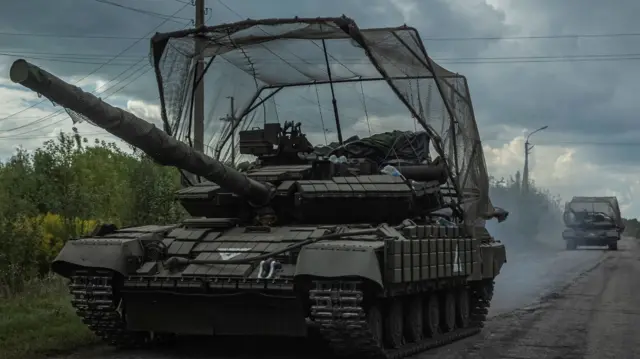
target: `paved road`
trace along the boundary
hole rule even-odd
[[[597,263],[606,251],[599,247],[584,248],[577,251],[565,251],[563,242],[557,247],[537,247],[533,245],[524,247],[513,244],[507,244],[507,261],[496,281],[495,294],[491,305],[490,316],[502,314],[528,305],[563,286]]]
[[[413,359],[473,359],[477,358],[498,359],[525,359],[529,358],[572,359],[640,358],[640,310],[640,286],[634,282],[640,277],[640,245],[631,239],[620,241],[620,250],[616,252],[599,249],[568,251],[553,249],[526,249],[510,246],[509,261],[497,281],[489,322],[482,334],[448,346],[418,355]],[[264,343],[239,342],[235,344],[221,343],[212,339],[196,346],[185,343],[176,348],[146,352],[122,352],[101,348],[68,356],[63,359],[166,359],[189,358],[266,358],[261,354]],[[326,353],[311,353],[299,342],[294,348],[271,358],[330,358]],[[269,346],[287,345],[274,341]]]
[[[637,282],[640,277],[640,247],[637,241],[626,239],[620,242],[620,250],[616,252],[606,252],[595,259],[594,266],[576,277],[572,283],[561,290],[548,292],[537,305],[493,317],[481,335],[420,356],[419,359],[475,359],[479,358],[504,359],[544,359],[610,359],[640,358],[640,287]],[[581,255],[587,256],[594,255],[581,251],[567,253],[568,258]]]

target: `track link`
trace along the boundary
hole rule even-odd
[[[314,289],[310,291],[311,309],[311,319],[317,324],[322,335],[337,355],[342,356],[355,356],[368,359],[399,359],[445,345],[479,333],[487,316],[488,308],[493,292],[493,282],[477,282],[470,286],[470,321],[469,326],[430,338],[426,338],[418,342],[408,343],[397,349],[388,349],[381,347],[378,340],[374,337],[367,320],[367,314],[363,306],[364,294],[362,290],[362,283],[357,281],[316,281]]]
[[[120,303],[114,292],[114,273],[109,271],[75,271],[71,277],[69,288],[72,295],[72,305],[85,324],[99,337],[104,341],[113,346],[125,348],[137,347],[149,342],[149,334],[142,332],[133,332],[126,330],[126,325],[121,312]]]
[[[479,328],[483,328],[487,317],[490,305],[494,292],[494,281],[492,280],[487,280],[476,282],[470,285],[470,324]]]

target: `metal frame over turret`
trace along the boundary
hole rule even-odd
[[[225,99],[229,95],[239,96],[237,90],[225,92],[231,83],[246,82],[246,98],[236,98],[233,127],[219,137],[205,136],[213,146],[212,157],[219,158],[224,146],[236,146],[228,142],[235,130],[244,124],[251,124],[249,116],[288,88],[329,85],[338,142],[343,142],[344,121],[340,114],[341,99],[336,99],[334,88],[352,83],[385,83],[407,112],[428,136],[436,154],[450,170],[447,174],[450,197],[449,203],[468,224],[478,224],[486,214],[494,212],[488,194],[488,175],[466,78],[441,67],[429,57],[417,29],[407,26],[382,28],[360,29],[352,19],[343,16],[334,18],[297,18],[249,20],[232,23],[157,34],[151,39],[151,55],[160,94],[161,114],[165,129],[174,137],[190,142],[195,90],[206,76],[212,75],[205,82],[215,93],[216,100]],[[205,57],[206,65],[202,74],[196,74],[195,58]],[[426,109],[439,106],[444,117],[435,119]],[[232,80],[221,80],[223,70],[233,73]],[[427,83],[433,84],[434,90],[421,88]],[[214,127],[214,123],[207,122],[206,128]],[[226,108],[226,103],[217,105]]]

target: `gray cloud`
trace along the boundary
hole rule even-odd
[[[550,125],[541,141],[549,143],[558,142],[628,142],[639,135],[637,123],[637,109],[631,94],[635,92],[640,76],[635,69],[638,60],[605,61],[593,57],[572,62],[560,62],[561,58],[547,62],[471,65],[448,65],[468,75],[471,82],[475,106],[484,127],[497,123],[534,129],[543,125]],[[591,0],[581,1],[506,1],[508,12],[522,14],[518,20],[524,19],[520,35],[555,35],[632,33],[637,27],[634,13],[640,5],[630,1],[619,1],[614,4]],[[614,36],[597,38],[564,38],[503,41],[490,47],[479,56],[486,57],[603,55],[638,53],[639,36]],[[593,145],[581,146],[583,158],[607,163],[613,159],[632,163],[636,161],[635,156],[625,147]]]
[[[638,36],[504,40],[486,39],[446,41],[437,38],[486,38],[540,35],[626,33],[635,32],[640,5],[637,1],[623,0],[612,3],[593,0],[463,0],[337,0],[311,1],[289,0],[226,2],[233,12],[215,0],[207,0],[209,24],[234,21],[245,18],[304,16],[308,17],[346,15],[352,17],[363,27],[395,26],[404,23],[417,28],[425,40],[429,54],[448,69],[462,73],[468,78],[481,133],[486,143],[496,146],[513,139],[505,135],[505,125],[510,128],[509,133],[550,125],[549,129],[534,138],[539,145],[582,143],[576,150],[574,160],[598,164],[611,171],[631,175],[623,170],[638,165],[634,146],[600,146],[598,142],[634,142],[640,135],[637,120],[637,91],[640,75],[635,69],[638,60],[605,61],[590,55],[625,54],[640,53]],[[90,0],[26,0],[3,3],[0,7],[0,32],[8,32],[145,37],[162,19]],[[68,61],[101,63],[134,43],[134,39],[80,39],[0,35],[0,53],[21,54],[58,75],[79,78],[93,70],[99,65],[61,62]],[[136,61],[148,55],[149,41],[145,39],[136,44],[111,66],[105,66],[96,72],[96,78],[111,79]],[[150,70],[146,75],[124,88],[119,95],[153,101],[157,96],[155,81]],[[190,0],[155,0],[130,2],[111,0],[124,5],[170,15]],[[367,90],[368,111],[384,118],[393,115],[394,111],[380,101],[382,94]],[[160,27],[160,31],[177,30],[189,22],[178,18],[178,23],[171,21]],[[26,121],[17,116],[11,121],[0,121],[0,130],[13,127]],[[175,16],[187,19],[193,16],[193,7],[188,5]],[[6,76],[9,57],[0,57],[0,76]],[[296,115],[316,110],[316,106],[306,103],[306,108],[297,110]],[[354,122],[363,114],[348,113],[344,117]],[[569,63],[567,56],[591,56]],[[130,81],[131,77],[107,91],[114,91]],[[490,58],[506,58],[505,63],[497,64]],[[315,101],[314,92],[303,95]],[[39,115],[31,111],[23,117]],[[324,121],[331,121],[328,110]],[[131,70],[113,82],[126,77]],[[148,66],[148,59],[139,64]],[[463,63],[476,60],[483,63]],[[43,104],[38,108],[51,109]]]
[[[445,1],[439,0],[421,2],[412,8],[407,8],[411,2],[400,0],[304,1],[284,0],[272,1],[267,5],[257,1],[230,3],[233,13],[217,1],[208,0],[208,24],[236,21],[242,18],[279,17],[303,16],[307,17],[349,15],[355,18],[362,27],[385,26],[396,26],[405,22],[402,10],[407,9],[411,26],[418,25],[425,36],[460,36],[493,35],[503,33],[501,22],[503,15],[475,0],[475,13],[462,14],[456,11],[456,7]],[[161,18],[136,12],[95,1],[62,0],[54,2],[43,0],[31,0],[22,2],[11,2],[1,5],[0,21],[0,31],[44,34],[67,34],[91,36],[108,34],[115,37],[144,37],[162,22]],[[83,64],[78,62],[105,62],[109,56],[114,56],[136,41],[131,39],[88,39],[15,36],[0,36],[0,48],[6,53],[20,53],[34,58],[33,62],[45,66],[60,76],[67,76],[85,74],[96,68],[96,64]],[[112,1],[128,6],[169,15],[184,7],[177,15],[178,19],[160,26],[159,31],[170,31],[182,28],[193,15],[194,8],[185,1],[166,0],[131,2]],[[106,65],[95,73],[104,76],[114,76],[127,68],[131,64],[148,54],[149,40],[140,41],[113,63],[118,65]],[[433,52],[458,56],[473,56],[488,44],[474,44],[462,47],[454,43],[442,42],[434,45]],[[123,91],[132,94],[146,93],[140,89],[149,88],[151,76],[145,76],[145,81],[138,81]],[[426,19],[421,16],[411,19],[418,14],[428,14]],[[63,59],[76,63],[63,63]],[[44,59],[56,57],[55,61]]]

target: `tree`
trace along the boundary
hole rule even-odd
[[[176,169],[157,165],[139,151],[124,152],[113,143],[95,140],[93,144],[78,135],[69,135],[62,133],[54,140],[48,141],[31,153],[19,148],[6,163],[0,163],[0,286],[18,289],[25,280],[47,271],[50,261],[68,238],[88,232],[97,223],[103,222],[113,223],[119,226],[132,226],[153,223],[163,224],[176,222],[186,214],[173,198],[173,194],[179,187],[179,175]]]

